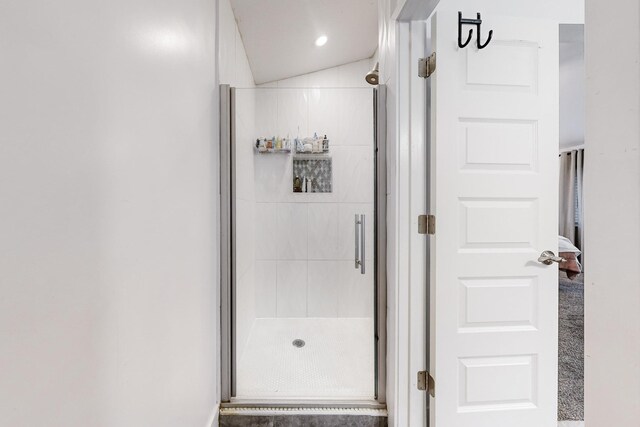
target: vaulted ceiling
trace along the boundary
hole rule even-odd
[[[230,0],[256,84],[260,84],[320,70],[371,57],[377,48],[378,40],[378,23],[377,0]],[[315,45],[316,38],[323,35],[327,36],[328,42],[320,48]]]

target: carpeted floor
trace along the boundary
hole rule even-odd
[[[582,274],[572,280],[568,279],[565,273],[561,272],[559,283],[559,385],[558,408],[558,420],[584,420],[584,279]]]

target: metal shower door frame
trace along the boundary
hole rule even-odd
[[[374,270],[375,376],[375,399],[371,401],[300,400],[276,402],[272,400],[262,401],[258,399],[247,402],[234,402],[235,388],[235,321],[234,305],[235,295],[235,259],[234,255],[235,227],[235,179],[234,168],[236,139],[235,130],[235,101],[236,89],[228,85],[220,85],[220,190],[220,379],[221,407],[281,407],[354,408],[358,407],[371,408],[386,408],[386,294],[387,290],[386,275],[386,206],[387,202],[386,187],[386,159],[387,155],[386,136],[386,86],[380,85],[373,90],[374,132],[374,153],[375,183],[374,220],[376,228],[374,246]]]

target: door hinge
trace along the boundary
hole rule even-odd
[[[427,391],[433,397],[435,397],[435,381],[431,375],[426,371],[419,371],[418,374],[417,389],[423,391]]]
[[[425,58],[419,58],[419,64],[418,71],[419,77],[426,78],[430,77],[434,73],[436,69],[436,54],[434,51],[429,57]]]
[[[420,215],[418,218],[418,233],[422,234],[435,235],[435,215]]]

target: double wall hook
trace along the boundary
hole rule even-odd
[[[477,28],[477,45],[478,49],[483,49],[490,43],[493,34],[493,30],[490,30],[486,41],[483,45],[480,41],[481,33],[481,27],[482,21],[480,13],[477,13],[477,19],[462,18],[462,12],[458,12],[458,16],[459,20],[458,25],[458,44],[459,48],[463,48],[467,46],[470,42],[473,34],[473,28],[469,29],[468,36],[465,42],[463,44],[462,37],[462,25],[475,25]]]

